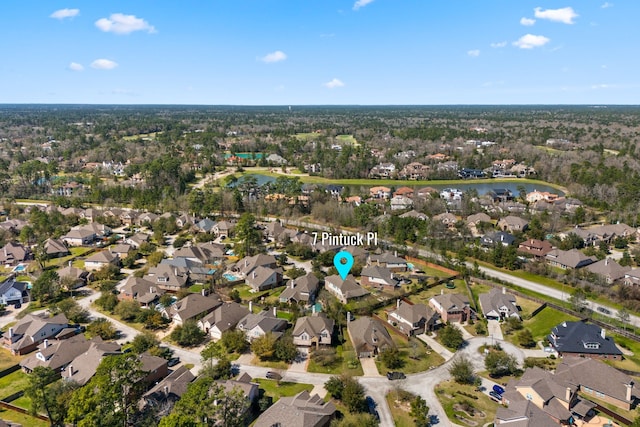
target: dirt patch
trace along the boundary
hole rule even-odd
[[[483,411],[479,410],[468,404],[460,403],[453,405],[454,411],[459,412],[464,414],[464,416],[457,414],[455,414],[456,419],[463,422],[467,425],[472,427],[477,426],[480,422],[473,420],[477,418],[482,419],[486,418],[486,415]]]

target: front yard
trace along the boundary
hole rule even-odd
[[[487,395],[476,390],[475,386],[458,384],[450,380],[437,385],[435,389],[436,395],[442,405],[449,420],[459,425],[468,426],[481,426],[494,420],[499,403],[495,402]]]
[[[310,358],[307,369],[308,372],[338,375],[345,373],[354,376],[360,376],[364,374],[362,368],[353,348],[350,341],[347,339],[344,344],[336,346],[336,358],[335,362],[327,366],[322,366],[314,361],[313,357]],[[345,328],[345,337],[349,337]]]
[[[272,397],[274,404],[279,398],[284,397],[293,396],[305,390],[310,392],[313,388],[312,384],[299,383],[285,382],[281,381],[280,383],[274,380],[259,378],[255,378],[253,381],[259,384],[260,388],[264,390],[265,396]]]
[[[420,340],[416,338],[411,338],[407,341],[397,334],[390,330],[390,334],[400,353],[402,362],[402,366],[396,369],[390,369],[386,368],[379,358],[376,358],[376,365],[380,374],[385,375],[390,371],[401,371],[408,374],[422,372],[438,366],[445,362],[444,358],[434,351],[432,351],[430,347]]]

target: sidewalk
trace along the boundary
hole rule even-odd
[[[454,353],[450,351],[443,346],[439,343],[432,337],[425,334],[416,335],[416,337],[424,342],[429,346],[430,346],[432,350],[437,352],[439,354],[446,360],[450,360],[454,355]]]

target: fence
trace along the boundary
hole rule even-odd
[[[625,425],[629,425],[631,424],[633,420],[629,420],[605,407],[596,403],[595,408],[595,409],[601,413],[605,414],[608,416]]]

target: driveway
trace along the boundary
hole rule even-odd
[[[423,333],[415,336],[425,343],[434,351],[441,355],[445,360],[449,360],[453,357],[454,353],[449,350],[442,345],[438,342],[431,336]]]
[[[359,358],[360,362],[363,369],[364,375],[366,377],[380,377],[374,358]]]
[[[298,355],[291,364],[287,371],[290,372],[307,372],[307,366],[309,359],[309,349],[306,347],[298,347]]]
[[[502,340],[504,339],[503,335],[499,321],[495,320],[488,320],[488,335],[493,337],[495,339]]]

